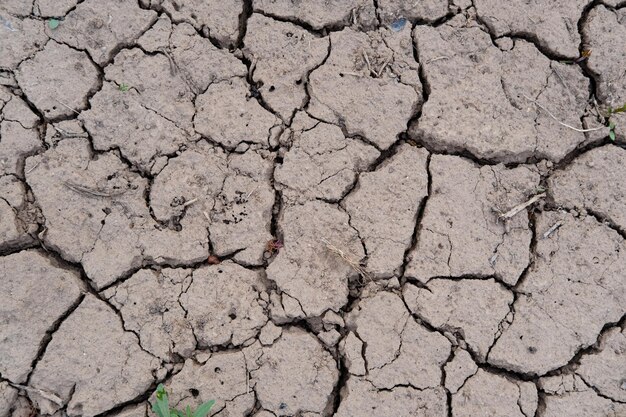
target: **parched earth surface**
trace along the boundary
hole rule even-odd
[[[178,408],[216,400],[211,415],[226,417],[625,417],[626,409],[626,2],[617,0],[105,0],[0,0],[0,417],[63,416],[148,417],[155,387],[162,382]]]

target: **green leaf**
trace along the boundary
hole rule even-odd
[[[609,137],[611,141],[615,141],[616,137],[615,131],[614,130],[610,130],[609,135]]]
[[[171,417],[185,417],[184,413],[176,409],[172,408],[171,410],[170,408],[170,413]]]
[[[206,417],[215,403],[215,402],[216,401],[212,400],[207,402],[206,402],[201,405],[198,407],[193,415],[193,417]]]
[[[56,29],[59,25],[60,24],[59,20],[55,19],[49,19],[48,21],[48,25],[51,30],[52,30]]]
[[[156,391],[156,402],[152,406],[153,411],[160,417],[170,417],[170,412],[168,396],[166,391],[163,385],[159,384]]]
[[[620,107],[611,110],[613,114],[614,113],[619,113],[626,112],[626,103]]]
[[[130,86],[128,84],[122,83],[118,87],[120,91],[125,92],[129,90],[130,88]]]

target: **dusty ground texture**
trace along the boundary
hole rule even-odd
[[[619,0],[228,0],[0,0],[0,417],[62,416],[147,417],[157,384],[164,383],[177,407],[217,400],[211,415],[226,417],[626,417],[626,2]]]

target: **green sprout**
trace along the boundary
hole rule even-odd
[[[615,141],[616,139],[616,135],[615,130],[616,126],[615,121],[611,120],[611,116],[614,114],[621,113],[626,113],[626,103],[625,103],[621,106],[616,108],[608,107],[607,116],[606,114],[606,119],[608,119],[609,135],[609,137],[611,141]]]
[[[57,28],[59,26],[60,22],[58,19],[49,19],[48,21],[48,25],[51,30],[53,30]]]
[[[214,400],[209,401],[202,404],[194,411],[188,405],[184,411],[184,412],[171,407],[170,409],[168,395],[163,385],[164,384],[159,384],[156,391],[156,402],[152,406],[152,410],[156,413],[158,417],[206,417],[215,403]]]
[[[119,88],[119,90],[123,92],[127,92],[130,88],[130,86],[129,85],[125,83],[121,83],[118,88]]]

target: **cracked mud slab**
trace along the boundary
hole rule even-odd
[[[518,288],[518,297],[514,304],[515,312],[511,325],[504,330],[490,352],[487,360],[492,364],[523,373],[542,374],[567,364],[578,351],[595,343],[605,323],[618,322],[626,312],[624,301],[626,294],[626,284],[621,274],[626,263],[623,238],[615,231],[590,216],[576,218],[571,215],[554,212],[545,212],[539,216],[536,227],[541,231],[547,230],[558,221],[562,223],[557,232],[550,237],[537,241],[537,259],[523,282]]]
[[[253,6],[254,10],[264,14],[278,19],[297,22],[302,22],[313,29],[320,30],[325,28],[343,26],[356,17],[357,21],[365,24],[366,26],[373,25],[376,18],[375,9],[373,2],[366,0],[315,0],[303,2],[295,2],[291,0],[253,0]]]
[[[579,53],[580,35],[578,31],[578,22],[585,8],[591,2],[587,0],[542,2],[541,7],[534,7],[530,3],[518,0],[511,1],[504,5],[492,0],[477,0],[475,4],[478,18],[482,20],[495,37],[510,36],[520,36],[530,38],[540,46],[554,55],[562,57],[577,58]]]
[[[348,280],[358,274],[339,257],[328,250],[321,239],[326,239],[334,245],[346,249],[357,262],[364,257],[364,250],[356,230],[349,225],[349,215],[335,205],[317,201],[312,201],[301,205],[290,206],[285,209],[279,220],[285,245],[267,269],[268,278],[276,283],[280,291],[295,299],[305,316],[318,316],[329,310],[339,311],[348,301]]]
[[[325,63],[311,73],[309,88],[311,100],[309,104],[309,113],[316,118],[339,125],[351,136],[360,136],[372,143],[380,149],[387,149],[396,141],[396,137],[405,130],[407,123],[419,108],[422,102],[422,86],[418,77],[418,65],[413,56],[410,28],[408,24],[401,32],[395,32],[385,29],[364,33],[349,28],[330,34],[331,52]]]
[[[493,275],[509,285],[515,284],[530,261],[529,247],[532,235],[528,222],[528,215],[525,211],[508,220],[500,219],[500,214],[525,201],[537,192],[539,184],[539,174],[534,166],[519,166],[510,170],[501,165],[481,167],[470,161],[459,157],[434,155],[430,160],[429,169],[432,179],[431,194],[426,203],[423,216],[417,231],[417,246],[410,252],[406,275],[424,283],[435,277],[452,277],[469,276],[486,277]]]
[[[98,89],[99,75],[97,67],[86,54],[54,41],[49,41],[43,50],[35,54],[33,58],[22,62],[16,72],[16,77],[26,96],[48,120],[71,116],[75,113],[86,108],[88,95]]]
[[[163,383],[174,406],[182,408],[216,400],[210,415],[229,417],[570,417],[626,417],[625,259],[626,217],[625,143],[624,0],[587,1],[397,0],[137,0],[0,0],[0,284],[0,417],[151,417],[156,387]]]
[[[534,383],[514,380],[498,375],[489,373],[479,369],[476,374],[469,378],[458,392],[452,396],[452,411],[454,416],[462,416],[467,417],[481,415],[531,417],[535,415],[538,400],[537,389]],[[498,392],[497,397],[492,394]]]
[[[543,378],[539,380],[539,387],[547,394],[544,399],[545,403],[545,410],[543,415],[550,417],[554,417],[565,415],[576,417],[580,417],[591,415],[621,416],[626,414],[626,405],[622,403],[612,401],[608,398],[599,395],[578,376],[571,374],[565,374],[563,375]]]
[[[78,300],[83,290],[83,286],[76,273],[56,266],[54,262],[38,251],[25,251],[1,258],[0,266],[2,273],[5,290],[3,290],[0,314],[0,323],[2,323],[2,337],[0,341],[0,372],[4,378],[8,378],[15,383],[24,383],[32,370],[31,367],[38,355],[41,342],[46,334]],[[46,276],[47,286],[43,286],[38,282],[42,276]],[[23,332],[26,327],[29,332]]]
[[[531,43],[517,38],[502,50],[493,44],[489,35],[477,25],[458,16],[439,27],[417,26],[414,32],[416,48],[430,94],[422,110],[422,116],[411,125],[410,133],[413,137],[422,139],[432,149],[466,151],[479,158],[500,162],[522,162],[533,156],[558,161],[586,140],[584,134],[561,125],[539,106],[543,106],[560,121],[582,130],[581,119],[588,99],[589,81],[578,67],[549,60]]]
[[[196,30],[201,31],[204,35],[213,39],[222,46],[231,46],[236,42],[240,32],[239,21],[240,16],[244,11],[244,0],[234,0],[225,2],[217,0],[189,0],[185,1],[175,0],[140,0],[140,4],[146,7],[165,12],[172,18],[174,22],[185,22],[191,24]]]
[[[98,64],[102,65],[110,60],[114,52],[131,43],[150,27],[158,15],[153,11],[143,10],[129,2],[122,0],[108,0],[104,2],[92,0],[83,1],[64,17],[63,24],[54,30],[48,30],[48,34],[57,41],[68,45],[74,48],[87,51],[92,59]]]
[[[133,399],[145,391],[152,383],[154,379],[152,372],[159,366],[156,358],[140,349],[136,335],[124,329],[122,321],[107,304],[88,294],[78,307],[61,325],[54,335],[43,356],[36,366],[29,383],[33,387],[56,394],[67,406],[67,415],[72,416],[94,416],[109,410],[116,403],[122,403]],[[57,410],[59,406],[48,401],[36,392],[29,395],[38,407],[48,412]],[[101,391],[105,389],[110,397],[100,396]],[[114,398],[113,405],[109,398]]]

